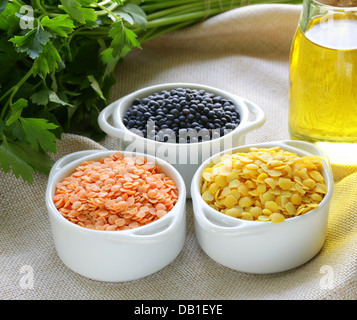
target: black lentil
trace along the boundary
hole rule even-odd
[[[164,90],[159,93],[155,93],[141,99],[135,98],[123,118],[123,124],[129,129],[133,131],[140,132],[146,138],[153,139],[164,142],[188,143],[199,142],[218,138],[230,131],[235,129],[240,124],[240,116],[232,101],[204,90],[176,88],[169,91]]]

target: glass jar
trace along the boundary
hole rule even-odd
[[[314,142],[325,151],[333,163],[357,164],[357,0],[338,1],[328,0],[304,0],[302,12],[292,45],[290,59],[289,123],[290,138]]]

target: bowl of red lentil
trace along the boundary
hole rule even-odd
[[[199,244],[205,253],[211,258],[222,265],[241,272],[260,274],[280,272],[295,268],[309,261],[320,251],[325,241],[330,202],[333,191],[333,177],[330,163],[325,154],[313,144],[296,140],[276,141],[243,146],[224,151],[206,160],[197,171],[193,179],[191,188],[196,236]]]
[[[265,115],[262,109],[252,102],[229,92],[216,88],[204,85],[191,83],[166,83],[140,89],[112,103],[101,112],[98,118],[98,123],[102,130],[111,136],[118,139],[119,149],[133,151],[153,155],[168,162],[178,170],[185,181],[187,193],[187,197],[190,197],[190,187],[193,175],[204,160],[221,151],[244,144],[246,134],[262,126],[266,119]]]
[[[175,168],[164,161],[144,154],[106,150],[85,150],[66,155],[55,163],[50,173],[46,193],[46,203],[55,247],[59,257],[68,268],[81,275],[96,280],[110,282],[130,281],[144,277],[156,272],[163,268],[175,259],[182,249],[185,239],[185,230],[186,218],[185,214],[186,188],[182,178]]]

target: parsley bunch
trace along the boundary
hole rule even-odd
[[[101,3],[91,0],[8,1],[0,0],[0,7],[0,165],[5,173],[11,169],[16,177],[20,176],[31,184],[34,171],[48,173],[52,164],[49,153],[56,153],[56,140],[60,138],[62,132],[76,131],[90,132],[93,138],[99,139],[102,135],[97,124],[98,113],[108,103],[110,90],[115,80],[113,73],[114,68],[119,59],[125,56],[133,47],[140,47],[136,34],[129,28],[145,29],[146,15],[136,2],[128,1],[105,1]]]
[[[0,0],[0,168],[5,172],[12,170],[15,176],[32,183],[34,172],[48,173],[52,164],[50,154],[56,153],[56,142],[63,132],[82,132],[99,141],[104,135],[97,123],[98,114],[110,101],[110,91],[116,81],[113,72],[118,61],[134,48],[141,48],[141,44],[162,34],[203,20],[211,16],[241,6],[241,0],[107,0],[100,1],[88,0]],[[263,0],[252,0],[251,3],[275,2]]]

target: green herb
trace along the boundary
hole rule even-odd
[[[144,1],[136,0],[95,1],[91,0],[33,0],[29,1],[15,0],[0,0],[0,167],[5,172],[12,170],[15,175],[31,183],[35,172],[48,173],[52,164],[50,155],[56,152],[56,142],[63,132],[73,132],[85,134],[96,140],[100,140],[104,135],[97,123],[98,113],[110,102],[110,91],[115,83],[114,69],[119,60],[124,58],[133,48],[141,48],[141,44],[158,36],[203,20],[213,15],[241,6],[241,1],[227,0],[148,0]],[[250,4],[271,2],[262,0],[253,0]],[[282,0],[282,2],[293,3],[294,1]]]

